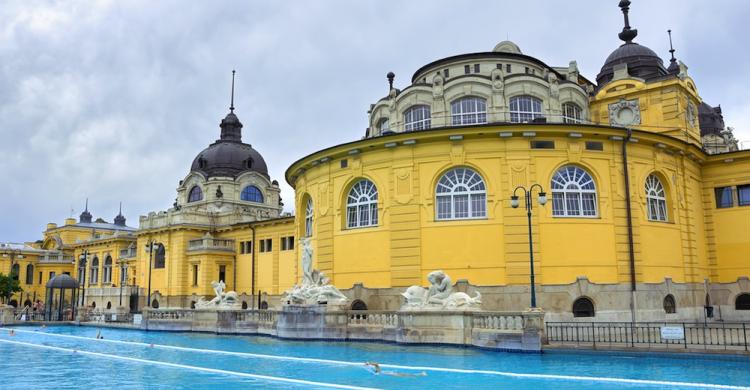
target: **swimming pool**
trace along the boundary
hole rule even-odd
[[[701,388],[750,389],[750,370],[750,358],[739,357],[730,359],[555,352],[542,354],[522,354],[449,347],[413,346],[360,342],[291,341],[266,337],[217,335],[196,333],[147,332],[121,329],[67,326],[44,327],[14,327],[15,335],[9,335],[9,328],[0,329],[0,369],[6,374],[2,384],[3,389],[99,387],[166,389],[220,387],[225,388],[374,388],[391,389],[414,388],[495,388],[534,389],[552,387],[556,389],[647,388]],[[376,375],[363,364],[368,361],[379,362],[385,374]],[[104,339],[95,339],[99,330]],[[392,373],[408,375],[404,376],[387,375]],[[424,372],[425,376],[412,376]]]

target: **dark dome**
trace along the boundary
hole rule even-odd
[[[240,174],[249,171],[258,172],[267,178],[269,177],[266,164],[262,156],[248,144],[242,143],[241,134],[242,124],[231,108],[230,112],[222,121],[220,125],[221,129],[220,139],[215,142],[198,154],[192,163],[191,170],[204,173],[208,177],[217,176],[236,177]]]
[[[78,288],[79,284],[77,281],[70,276],[66,274],[61,274],[54,277],[47,282],[46,288],[65,289],[74,289]]]
[[[667,75],[667,71],[664,67],[662,59],[652,50],[647,47],[631,42],[627,42],[616,49],[608,56],[600,72],[597,76],[597,83],[600,87],[610,81],[611,81],[614,75],[614,66],[621,64],[627,64],[628,69],[628,73],[632,76],[648,80]]]
[[[209,177],[216,176],[220,176],[235,177],[244,172],[249,171],[255,171],[269,178],[266,164],[262,156],[248,144],[239,142],[218,140],[207,148],[200,152],[193,162],[191,167],[191,171],[201,172]]]
[[[714,107],[702,101],[698,108],[699,114],[699,125],[702,136],[709,134],[721,135],[721,132],[725,129],[725,124],[723,118],[722,111],[720,106]]]

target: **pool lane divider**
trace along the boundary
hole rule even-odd
[[[71,354],[78,354],[139,363],[143,364],[163,366],[167,367],[233,376],[256,379],[264,381],[279,382],[328,388],[346,389],[353,390],[377,390],[379,389],[373,388],[336,384],[270,376],[217,369],[173,363],[108,354],[77,349],[58,347],[25,342],[0,339],[0,343],[3,343],[27,347],[44,349],[65,352]]]
[[[488,370],[479,370],[423,366],[410,366],[382,363],[379,367],[405,370],[441,372],[465,374],[476,374],[529,379],[543,379],[556,380],[645,385],[736,390],[750,390],[748,386],[729,385],[657,380],[608,377],[597,377],[570,375],[508,372]],[[242,357],[324,364],[362,367],[365,363],[322,359],[272,355],[196,348],[108,339],[99,339],[88,337],[15,329],[16,333],[25,333],[89,341],[139,346],[179,351],[226,355]]]

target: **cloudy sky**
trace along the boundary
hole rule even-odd
[[[507,37],[518,44],[525,53],[557,66],[575,59],[585,76],[593,81],[606,56],[620,44],[616,36],[623,24],[616,0],[560,1],[305,1],[93,1],[49,2],[10,0],[0,10],[0,241],[32,241],[40,238],[45,224],[80,214],[87,196],[92,215],[112,221],[121,200],[129,225],[137,227],[139,215],[168,208],[174,200],[176,185],[188,172],[193,157],[219,136],[218,123],[228,111],[231,69],[237,69],[236,112],[244,124],[243,137],[265,156],[272,177],[282,182],[282,195],[289,206],[294,193],[282,178],[285,170],[295,159],[327,146],[361,138],[366,127],[368,105],[387,93],[386,72],[396,72],[396,87],[405,88],[414,70],[435,59],[467,52],[488,51]],[[704,101],[722,105],[728,125],[735,127],[739,140],[750,140],[750,80],[743,73],[750,58],[745,37],[750,1],[633,0],[630,23],[640,31],[637,40],[668,59],[667,28],[673,29],[678,58],[686,63]]]

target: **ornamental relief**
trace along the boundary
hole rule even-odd
[[[616,103],[609,104],[608,108],[610,125],[617,126],[628,126],[637,125],[641,123],[640,109],[638,99],[630,100],[625,100],[623,99]]]

